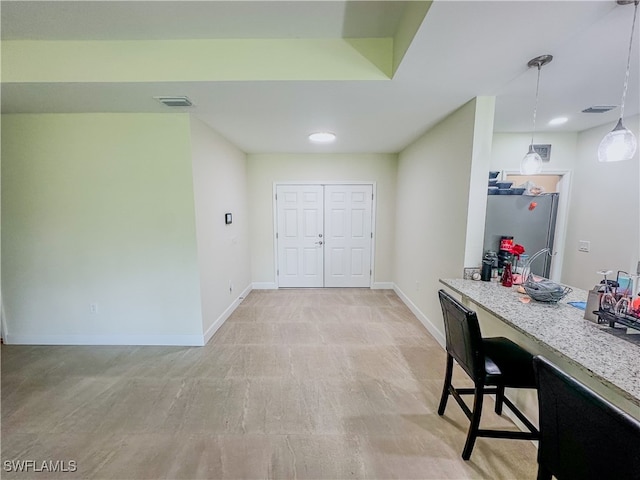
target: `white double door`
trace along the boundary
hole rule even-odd
[[[278,282],[279,287],[369,287],[371,280],[372,222],[373,188],[371,184],[357,185],[276,185],[277,246]]]

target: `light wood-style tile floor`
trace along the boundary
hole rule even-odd
[[[529,441],[479,439],[470,462],[460,458],[468,423],[458,406],[451,400],[444,418],[436,414],[444,370],[445,352],[392,291],[357,289],[253,291],[205,347],[86,347],[2,346],[2,478],[188,479],[207,478],[348,479],[352,478],[445,479],[533,479],[536,475],[536,447]],[[7,473],[6,460],[75,461],[78,469],[73,473]],[[483,426],[511,426],[511,422],[493,414],[488,402]]]

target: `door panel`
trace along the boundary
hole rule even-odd
[[[365,267],[368,263],[365,258],[365,249],[355,248],[352,250],[351,261],[351,271],[352,275],[365,276]]]
[[[277,246],[278,256],[278,286],[283,287],[323,287],[323,268],[324,262],[323,247],[320,243],[323,230],[323,187],[318,185],[289,185],[276,187],[276,209],[278,232]]]
[[[284,228],[282,229],[284,237],[292,238],[296,238],[298,229],[297,226],[297,208],[286,208],[284,211]]]
[[[306,238],[312,238],[315,240],[319,233],[318,229],[318,225],[322,225],[322,211],[315,208],[306,208],[303,210],[304,226],[304,231],[303,236]],[[311,202],[315,202],[315,200],[310,200],[309,202],[305,201],[306,206]]]
[[[284,264],[282,270],[286,276],[292,276],[297,275],[298,269],[298,252],[296,248],[284,248]]]
[[[331,262],[331,266],[329,270],[335,276],[339,275],[342,276],[344,275],[344,248],[331,248],[329,256]]]
[[[372,218],[372,185],[326,185],[325,190],[325,287],[369,287],[371,280],[370,270],[371,266]]]
[[[367,225],[364,215],[367,213],[362,209],[354,209],[351,213],[351,230],[352,238],[356,238],[360,239],[365,237],[365,228]]]

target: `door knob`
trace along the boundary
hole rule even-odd
[[[314,243],[318,245],[323,245],[323,242],[321,241],[317,242]]]
[[[321,239],[323,236],[323,234],[320,233],[319,236]]]

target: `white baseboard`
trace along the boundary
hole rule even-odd
[[[253,284],[250,283],[247,287],[243,290],[238,298],[240,301],[240,302],[246,298],[253,289]]]
[[[6,319],[4,308],[4,304],[2,298],[1,291],[0,294],[0,339],[1,337],[6,344],[6,338],[8,334]]]
[[[387,290],[390,289],[390,290],[394,289],[394,283],[392,282],[374,282],[371,287],[371,289],[383,289]]]
[[[398,286],[394,284],[393,288],[396,293],[405,304],[420,321],[423,325],[444,349],[445,348],[446,342],[444,335],[442,334],[428,318],[402,291]]]
[[[278,289],[277,283],[273,282],[254,282],[251,287],[255,290],[265,290]]]
[[[252,289],[252,285],[250,283],[243,291],[235,301],[223,312],[204,333],[204,344],[206,345],[211,339],[216,332],[224,323],[231,315],[244,299],[250,293]]]
[[[205,344],[203,335],[129,335],[125,334],[93,335],[41,335],[19,334],[7,334],[4,340],[6,344],[23,345],[113,345],[160,346],[202,346]]]
[[[254,290],[265,290],[278,289],[277,283],[273,282],[254,282],[252,286]],[[375,282],[371,285],[371,289],[394,289],[394,282]]]

